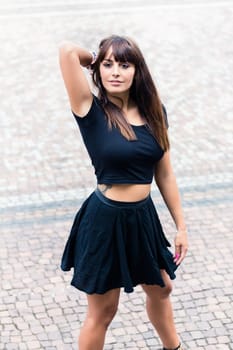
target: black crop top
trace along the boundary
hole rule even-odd
[[[86,116],[82,118],[73,114],[79,126],[81,134],[95,170],[98,184],[149,184],[152,182],[155,164],[160,160],[164,152],[150,132],[146,125],[132,126],[138,140],[129,141],[121,134],[118,128],[109,129],[106,116],[98,98],[95,95],[90,109]],[[164,113],[166,119],[166,111],[164,107]]]

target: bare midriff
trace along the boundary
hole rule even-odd
[[[151,188],[151,184],[102,184],[98,184],[98,188],[103,194],[106,197],[113,200],[125,202],[134,202],[139,201],[144,199],[149,195]]]

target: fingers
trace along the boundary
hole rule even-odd
[[[175,251],[174,258],[174,262],[178,265],[182,262],[186,255],[188,248],[187,232],[185,231],[179,231],[176,236],[174,241],[175,245]]]
[[[176,245],[175,247],[174,262],[175,262],[177,266],[178,265],[183,261],[187,253],[187,247],[182,245]]]

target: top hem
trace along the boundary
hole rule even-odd
[[[141,181],[121,180],[97,180],[97,184],[99,185],[104,184],[102,185],[109,184],[140,184],[138,185],[143,184],[152,184],[152,181],[147,181],[139,182]]]

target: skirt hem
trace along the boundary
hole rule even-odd
[[[154,281],[155,282],[149,281],[140,281],[134,284],[133,284],[131,288],[126,288],[123,284],[119,285],[112,286],[108,288],[107,286],[105,289],[100,289],[94,290],[94,291],[84,287],[82,287],[77,283],[76,283],[73,281],[71,281],[71,285],[75,288],[82,292],[84,292],[91,295],[94,294],[98,294],[102,295],[111,290],[118,289],[124,289],[124,292],[128,294],[134,292],[134,288],[138,286],[143,284],[148,285],[156,285],[162,287],[160,288],[164,288],[165,286],[165,284],[161,282],[161,283]],[[173,280],[177,277],[174,275],[175,276],[170,276],[170,279]]]

